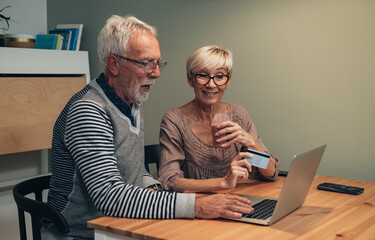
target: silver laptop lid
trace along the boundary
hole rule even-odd
[[[271,224],[300,207],[303,203],[308,193],[326,147],[326,144],[321,146],[307,152],[301,154],[295,155],[293,160],[289,169],[288,175],[286,179],[278,199],[278,201],[272,216],[269,224]]]

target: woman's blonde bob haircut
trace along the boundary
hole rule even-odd
[[[188,58],[186,62],[186,69],[188,74],[192,77],[197,73],[203,69],[220,68],[224,68],[227,72],[228,76],[232,74],[232,64],[233,66],[232,52],[228,49],[223,48],[215,45],[207,45],[209,46],[204,46],[194,51]]]

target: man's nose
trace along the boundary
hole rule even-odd
[[[161,73],[158,65],[156,65],[154,70],[150,73],[149,72],[149,77],[155,78],[159,78]]]

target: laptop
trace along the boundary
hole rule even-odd
[[[270,225],[292,212],[301,206],[305,200],[317,170],[326,147],[326,144],[301,154],[295,155],[293,159],[286,179],[278,199],[267,198],[256,196],[250,196],[240,195],[243,197],[250,199],[252,202],[252,207],[254,208],[254,212],[246,215],[239,219],[233,218],[225,218],[232,220],[263,225]]]

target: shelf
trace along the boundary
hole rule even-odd
[[[73,51],[51,50],[20,48],[14,48],[0,47],[0,74],[64,74],[83,75],[86,79],[86,83],[90,82],[89,64],[87,51]]]
[[[62,109],[73,94],[78,91],[90,82],[88,52],[84,51],[73,51],[51,50],[0,47],[0,122],[0,155],[4,154],[24,152],[35,150],[41,150],[40,169],[40,175],[48,174],[49,164],[48,150],[51,146],[53,126]],[[36,176],[24,178],[21,176],[16,176],[12,180],[0,181],[0,190],[8,189],[20,182]]]

